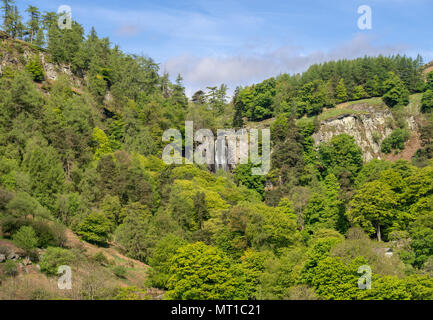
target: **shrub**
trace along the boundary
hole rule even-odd
[[[36,248],[36,247],[38,243],[38,239],[34,230],[31,226],[22,226],[16,234],[14,234],[13,239],[17,246],[23,249],[27,255],[32,249]]]
[[[39,252],[38,254],[37,250],[32,250],[28,253],[28,257],[32,262],[36,263],[39,262]]]
[[[18,192],[16,196],[7,204],[6,208],[8,213],[17,218],[25,218],[30,215],[33,217],[48,217],[50,214],[48,210],[44,207],[34,198],[25,192]]]
[[[109,262],[107,258],[102,252],[97,252],[99,253],[96,253],[93,257],[94,260],[100,264],[105,266],[105,265],[109,264]]]
[[[34,81],[42,82],[45,79],[44,74],[43,68],[39,58],[40,57],[34,56],[28,63],[26,66],[26,70],[32,75]]]
[[[410,135],[408,131],[403,129],[395,129],[391,134],[391,135],[384,139],[382,143],[381,150],[384,153],[388,154],[393,150],[404,150],[405,146],[405,142],[409,139]]]
[[[113,268],[113,272],[116,277],[121,278],[126,278],[127,271],[125,267],[121,266],[117,266]]]
[[[56,275],[59,266],[72,264],[71,263],[75,261],[75,257],[73,253],[65,249],[59,248],[50,247],[42,257],[40,264],[41,271],[49,275]]]
[[[2,232],[8,234],[12,237],[24,226],[28,226],[32,227],[36,234],[38,240],[37,247],[44,248],[51,246],[62,246],[66,242],[65,233],[65,227],[57,223],[51,224],[51,222],[41,220],[37,221],[21,218],[8,217],[2,220]]]
[[[423,94],[421,102],[421,112],[426,113],[431,111],[432,109],[433,111],[433,90],[428,90]]]
[[[54,224],[50,226],[52,232],[55,239],[56,245],[61,247],[65,246],[67,240],[66,235],[66,227],[63,225],[59,223],[54,223]]]
[[[77,234],[84,240],[91,243],[99,245],[106,245],[109,236],[110,228],[111,230],[110,222],[105,215],[99,212],[94,212],[89,215],[86,218],[78,227]]]
[[[38,243],[38,247],[45,248],[43,247],[53,246],[57,246],[56,240],[52,231],[50,227],[46,222],[40,221],[36,221],[31,223],[31,225],[34,229],[37,235],[39,240]]]
[[[14,261],[10,260],[8,260],[4,265],[4,273],[9,276],[14,276],[18,275],[18,270],[17,265]]]
[[[30,223],[30,221],[26,219],[8,217],[2,220],[2,231],[4,234],[8,234],[11,236],[17,232],[20,228],[24,226],[28,226]]]

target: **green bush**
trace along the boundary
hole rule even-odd
[[[93,212],[85,218],[83,222],[78,226],[77,234],[84,240],[91,243],[103,246],[107,244],[107,241],[109,237],[109,233],[111,228],[110,222],[105,215],[99,212]]]
[[[3,269],[5,274],[9,276],[17,276],[18,274],[18,270],[17,265],[14,261],[10,260],[8,260],[4,265]]]
[[[14,234],[13,239],[16,245],[21,248],[28,254],[32,249],[36,248],[36,247],[38,243],[38,239],[34,230],[31,226],[22,226],[16,234]]]
[[[28,63],[26,66],[26,70],[32,75],[34,81],[42,82],[45,79],[42,65],[38,56],[34,56]]]
[[[40,221],[36,221],[31,223],[32,227],[34,228],[39,240],[38,243],[38,247],[45,248],[51,246],[60,246],[61,244],[60,237],[61,239],[62,235],[60,234],[56,234],[54,230],[54,225],[50,225],[48,222]],[[63,236],[64,236],[64,230],[63,232]]]
[[[104,266],[109,264],[109,262],[107,258],[102,252],[97,252],[93,257],[94,260],[99,263],[99,264]]]
[[[49,247],[45,253],[42,257],[40,264],[41,271],[49,275],[56,275],[59,266],[66,265],[73,263],[75,259],[75,255],[71,252],[65,249],[59,248]]]
[[[28,226],[30,223],[30,221],[26,219],[17,218],[11,217],[6,217],[6,218],[2,220],[1,225],[2,223],[2,231],[4,234],[8,234],[12,237],[20,228],[24,226]]]
[[[423,94],[421,102],[421,112],[425,113],[429,112],[433,110],[433,90],[428,90]]]
[[[32,250],[28,253],[28,257],[32,262],[36,263],[39,262],[39,252],[38,254],[37,250]]]
[[[51,246],[63,246],[66,240],[65,237],[65,227],[59,224],[53,223],[46,221],[37,221],[21,218],[8,217],[3,219],[1,223],[2,227],[2,232],[8,234],[13,238],[16,233],[24,226],[29,226],[33,228],[36,234],[38,240],[37,247],[41,248],[45,248]]]
[[[391,135],[384,139],[382,143],[381,150],[382,152],[387,154],[391,153],[392,150],[400,150],[400,151],[404,150],[405,146],[405,142],[409,139],[410,135],[408,131],[403,129],[395,129],[391,134]]]
[[[388,72],[388,78],[384,81],[383,88],[385,93],[382,98],[384,102],[388,107],[392,108],[396,106],[406,106],[409,102],[409,97],[410,93],[404,84],[399,77],[399,76],[392,72]]]
[[[125,267],[121,266],[117,266],[113,268],[113,272],[115,276],[119,278],[124,278],[122,279],[126,278],[127,271]]]

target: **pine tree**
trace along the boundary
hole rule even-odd
[[[26,10],[27,13],[29,13],[30,17],[29,21],[27,23],[27,28],[29,36],[29,40],[32,44],[34,40],[37,35],[40,28],[40,12],[37,7],[33,6],[30,5]]]
[[[403,106],[409,104],[409,92],[405,85],[399,77],[393,72],[388,72],[388,79],[384,82],[383,87],[385,93],[383,97],[383,101],[391,108],[398,105],[402,105]]]
[[[45,45],[45,36],[44,32],[42,28],[39,28],[39,29],[36,35],[35,42],[34,44],[37,46],[42,47],[46,46]]]
[[[7,33],[11,34],[11,32],[13,28],[13,14],[14,16],[13,8],[13,4],[16,2],[13,0],[2,0],[3,6],[2,5],[1,9],[3,12],[3,28]]]
[[[17,6],[14,6],[14,11],[13,9],[14,15],[13,14],[14,20],[14,26],[13,37],[19,39],[23,39],[25,28],[24,24],[22,22],[22,18],[19,13],[18,8]]]
[[[376,97],[381,96],[382,92],[380,79],[379,79],[378,75],[374,75],[374,77],[368,79],[365,85],[365,89],[369,96],[372,97]]]
[[[44,16],[43,14],[42,17],[42,28],[47,32],[49,31],[51,27],[55,25],[57,21],[57,14],[54,12],[45,12]]]
[[[174,84],[172,86],[170,99],[174,105],[179,105],[182,109],[186,109],[188,106],[188,100],[186,96],[185,95],[185,88],[183,85],[183,79],[182,77],[179,73]]]
[[[241,88],[237,87],[234,93],[234,96],[232,101],[235,111],[233,122],[233,126],[236,128],[242,128],[244,124],[243,121],[243,113],[244,105],[239,96],[239,95]]]
[[[363,86],[361,85],[355,87],[353,95],[353,99],[356,100],[362,99],[367,97],[367,93],[365,91]]]
[[[344,79],[341,79],[339,82],[338,86],[336,88],[336,97],[337,103],[342,103],[347,101],[348,100],[348,96],[346,88],[344,83]]]
[[[197,105],[201,105],[206,103],[206,96],[204,91],[200,90],[196,92],[195,92],[191,99],[193,103]]]

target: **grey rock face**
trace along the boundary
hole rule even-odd
[[[356,143],[362,149],[364,161],[367,162],[375,158],[380,159],[381,155],[380,151],[382,141],[392,133],[394,120],[392,113],[385,107],[381,106],[379,107],[359,104],[351,106],[353,110],[353,114],[349,114],[326,120],[321,123],[320,128],[313,136],[316,145],[329,141],[335,136],[342,134],[347,134],[354,137]],[[414,118],[408,118],[408,126],[411,130],[415,130],[417,126]]]

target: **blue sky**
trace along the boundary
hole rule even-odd
[[[151,57],[161,65],[161,71],[168,71],[173,78],[181,72],[189,95],[196,90],[225,83],[233,90],[238,85],[247,85],[286,72],[291,73],[302,72],[311,64],[333,59],[352,58],[365,55],[390,54],[400,53],[415,56],[420,53],[427,62],[433,59],[433,0],[425,0],[266,0],[215,1],[205,0],[151,0],[120,0],[16,0],[22,11],[29,4],[35,5],[45,11],[56,11],[60,5],[69,5],[72,9],[73,19],[83,24],[87,32],[93,25],[100,36],[107,36],[125,52],[145,55]],[[360,16],[357,12],[359,5],[369,5],[372,9],[372,30],[358,30],[357,21]]]

